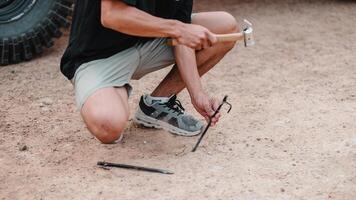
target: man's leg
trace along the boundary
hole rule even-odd
[[[225,34],[237,32],[239,31],[235,18],[229,14],[225,12],[205,12],[195,14],[192,19],[192,23],[201,25],[207,28],[211,31],[216,34]],[[202,76],[216,65],[234,46],[236,42],[226,42],[224,43],[219,43],[210,48],[195,52],[196,53],[198,68],[200,76]],[[169,73],[153,92],[151,95],[158,97],[165,97],[169,96],[173,94],[177,94],[185,88],[185,84],[181,78],[177,66],[174,66],[172,70]]]
[[[129,118],[128,96],[125,87],[117,88],[109,87],[111,88],[107,88],[101,89],[97,91],[87,99],[81,111],[82,116],[90,132],[98,139],[103,143],[109,144],[114,142],[119,139],[122,133]]]

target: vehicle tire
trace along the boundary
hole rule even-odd
[[[50,48],[53,44],[53,38],[59,38],[62,34],[60,27],[69,27],[70,23],[67,16],[71,16],[73,0],[0,0],[0,65],[7,65],[29,60],[43,52],[43,47]]]

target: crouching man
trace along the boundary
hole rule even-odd
[[[237,32],[238,28],[234,17],[225,12],[207,12],[192,14],[193,0],[76,0],[69,44],[61,60],[61,71],[74,84],[77,105],[90,132],[103,143],[113,143],[121,137],[130,115],[129,111],[128,98],[132,89],[130,79],[139,79],[147,74],[175,64],[170,72],[150,94],[143,95],[138,105],[138,110],[134,118],[136,122],[148,127],[162,128],[174,134],[185,136],[193,136],[200,133],[204,123],[187,114],[176,96],[180,92],[186,87],[189,92],[192,103],[197,111],[206,118],[213,115],[220,102],[209,96],[203,89],[200,77],[214,67],[234,46],[234,42],[218,43],[215,34],[224,34]],[[180,44],[174,47],[167,45],[167,38],[173,38]],[[211,120],[213,125],[219,121],[219,114]]]

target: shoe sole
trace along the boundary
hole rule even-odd
[[[191,137],[199,135],[201,132],[201,130],[193,132],[189,132],[178,128],[169,124],[169,123],[159,120],[156,119],[143,114],[138,111],[133,119],[134,122],[143,126],[146,127],[150,128],[163,129],[173,134],[180,136]]]

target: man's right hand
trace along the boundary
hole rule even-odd
[[[211,32],[206,28],[202,26],[198,25],[190,24],[184,24],[182,30],[181,29],[182,34],[178,38],[174,38],[178,41],[179,44],[187,46],[196,50],[201,50],[210,47],[217,42],[217,40],[216,35]]]

